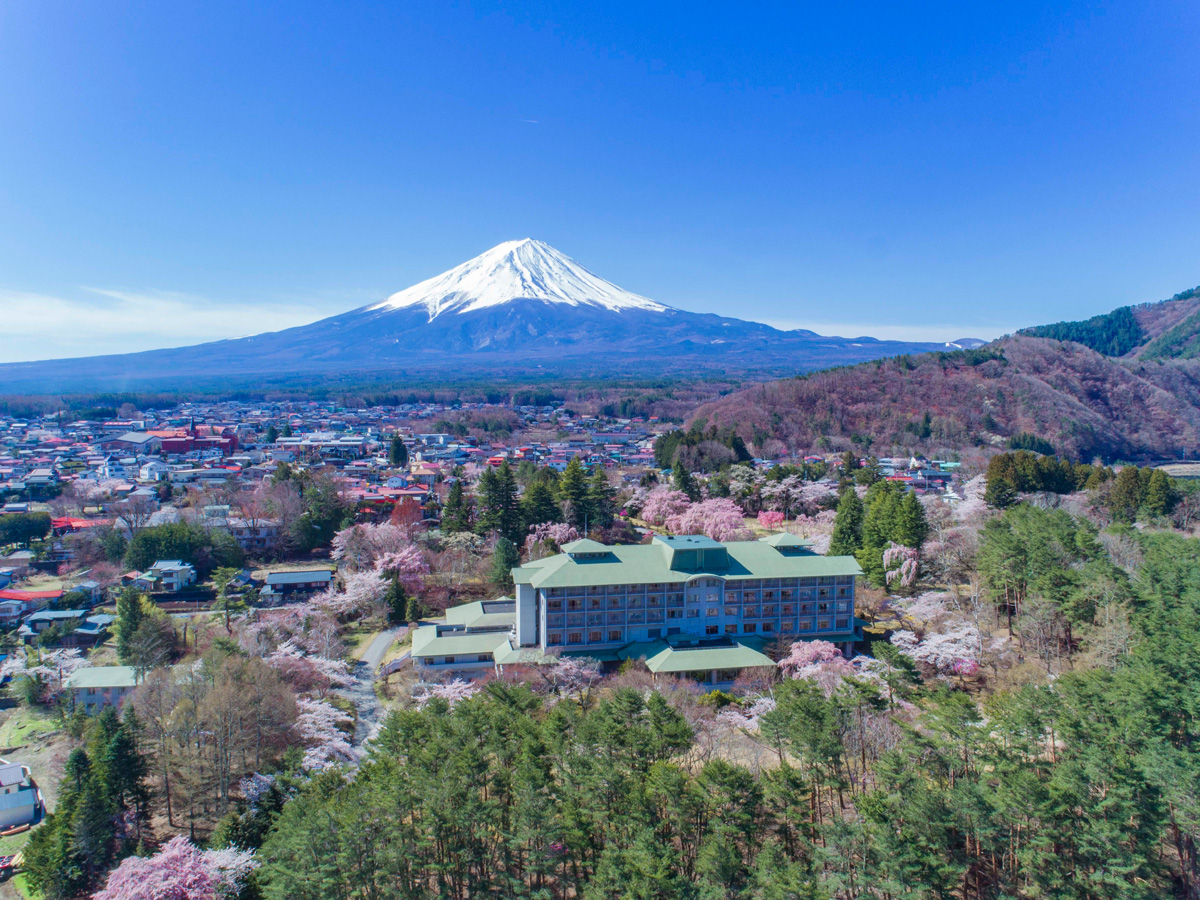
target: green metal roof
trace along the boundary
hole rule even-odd
[[[78,669],[67,678],[66,685],[72,688],[94,689],[101,688],[126,687],[135,687],[137,683],[135,675],[135,668],[131,666],[97,666]]]
[[[672,553],[680,544],[659,541],[651,544],[611,546],[603,558],[575,560],[565,553],[526,564],[513,570],[514,582],[541,588],[647,583],[680,584],[699,575],[709,575],[729,579],[794,578],[861,575],[863,571],[852,556],[827,557],[792,547],[777,548],[764,541],[729,542],[722,545],[727,551],[728,561],[726,568],[714,571],[684,571],[670,568]]]
[[[495,628],[515,625],[515,600],[505,597],[492,601],[477,601],[448,608],[445,613],[445,623],[455,625],[459,625],[469,628]],[[509,609],[503,609],[504,604],[508,605]]]
[[[754,667],[774,667],[775,663],[768,657],[745,643],[729,640],[699,641],[694,646],[673,646],[664,640],[630,644],[617,652],[622,659],[644,659],[651,672],[657,674],[667,674],[718,669],[738,669]]]
[[[473,633],[455,632],[438,636],[436,626],[424,626],[414,631],[412,657],[417,658],[466,655],[488,653],[496,654],[501,648],[509,645],[509,632],[479,632]]]

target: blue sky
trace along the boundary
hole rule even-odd
[[[1200,8],[1195,3],[903,4],[490,3],[96,2],[0,3],[0,361],[179,345],[295,325],[379,299],[508,239],[537,236],[629,290],[675,305],[834,333],[905,337],[996,336],[1019,326],[1095,314],[1126,303],[1160,299],[1200,282],[1200,71],[1195,64]]]

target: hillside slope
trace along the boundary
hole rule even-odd
[[[882,455],[920,451],[930,454],[955,452],[981,444],[999,445],[1015,434],[1028,432],[1049,440],[1057,451],[1078,459],[1137,460],[1194,456],[1200,449],[1200,360],[1149,362],[1113,359],[1075,342],[1017,335],[972,352],[927,354],[879,361],[755,386],[702,406],[694,417],[737,428],[744,439],[761,448],[774,438],[793,450],[854,447],[860,452]]]

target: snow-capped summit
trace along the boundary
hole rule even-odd
[[[527,238],[503,243],[448,271],[390,296],[385,301],[368,308],[374,311],[424,308],[430,321],[445,313],[463,314],[519,300],[532,300],[578,307],[592,307],[616,312],[633,309],[665,313],[670,307],[625,290],[591,272],[581,265],[543,242]]]

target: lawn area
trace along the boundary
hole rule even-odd
[[[32,740],[45,737],[61,729],[61,724],[56,716],[42,708],[32,709],[20,706],[0,727],[0,749],[18,748],[29,744]]]

